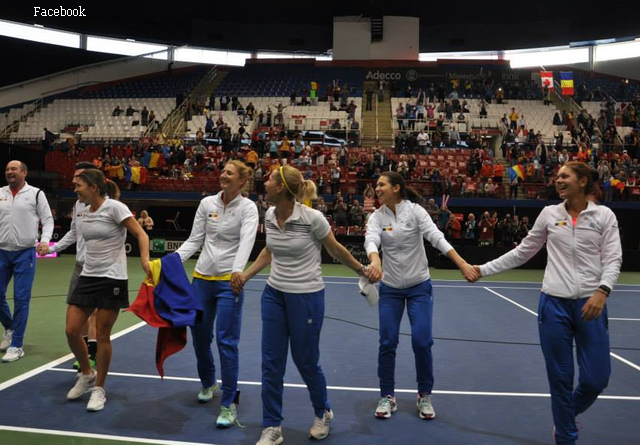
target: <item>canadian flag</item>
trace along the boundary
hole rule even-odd
[[[552,91],[554,90],[553,76],[553,72],[547,71],[542,71],[540,72],[541,82],[541,87],[543,88],[548,85],[549,90]]]

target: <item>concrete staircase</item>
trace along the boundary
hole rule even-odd
[[[367,147],[374,146],[378,141],[382,147],[390,147],[394,144],[393,135],[390,94],[388,88],[384,92],[384,100],[380,103],[377,96],[378,88],[376,81],[366,81],[363,85],[363,100],[362,123],[361,127],[362,131],[362,146]],[[366,110],[366,91],[370,88],[374,91],[372,108],[371,112]]]

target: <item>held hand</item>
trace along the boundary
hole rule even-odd
[[[46,243],[42,243],[42,242],[38,244],[36,248],[37,253],[42,256],[46,255],[50,252],[49,245]]]
[[[144,271],[148,279],[152,282],[153,282],[153,275],[148,260],[141,260],[141,264]]]
[[[241,272],[237,272],[233,273],[230,281],[230,285],[232,289],[232,291],[236,294],[240,294],[238,293],[242,292],[244,286],[247,280],[246,276]]]
[[[375,283],[381,280],[382,276],[382,270],[379,261],[373,261],[365,270],[364,275],[368,278],[371,283]]]
[[[581,315],[585,321],[591,321],[597,319],[602,314],[606,301],[606,294],[597,290],[596,291],[593,296],[589,298],[587,302],[583,307]]]
[[[463,276],[468,282],[472,283],[477,281],[480,277],[474,267],[465,262],[464,264],[460,266],[460,270]]]

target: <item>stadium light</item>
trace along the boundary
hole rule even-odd
[[[51,44],[79,49],[80,47],[80,34],[53,30],[45,28],[41,25],[28,25],[0,20],[0,36],[22,39],[42,43]]]

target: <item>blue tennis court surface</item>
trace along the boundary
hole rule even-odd
[[[369,307],[358,293],[355,279],[326,277],[326,313],[321,343],[321,360],[329,388],[329,396],[335,415],[331,435],[322,442],[329,444],[546,444],[551,443],[552,418],[545,369],[538,341],[536,315],[540,284],[482,282],[471,285],[456,281],[434,281],[434,358],[435,384],[433,402],[438,416],[434,421],[419,420],[415,406],[415,370],[409,335],[401,336],[397,357],[396,382],[399,410],[390,420],[378,420],[372,415],[379,395],[377,373],[378,324],[377,309]],[[53,365],[17,383],[0,387],[0,429],[8,427],[64,432],[70,436],[88,434],[124,437],[132,441],[157,440],[163,443],[254,444],[260,436],[262,412],[260,393],[261,342],[260,297],[266,279],[262,276],[247,284],[240,349],[240,420],[246,427],[217,431],[215,423],[219,408],[219,393],[210,404],[197,404],[196,397],[200,387],[191,345],[165,363],[166,380],[158,380],[155,365],[155,330],[145,325],[115,339],[111,374],[106,382],[107,404],[103,412],[86,413],[87,396],[71,403],[64,399],[76,376],[69,361]],[[618,286],[608,302],[613,372],[609,386],[599,401],[578,420],[584,425],[579,444],[640,444],[636,428],[640,413],[640,286]],[[286,444],[308,444],[307,433],[314,416],[307,390],[290,358],[286,378],[283,431]],[[405,315],[401,332],[411,332]]]

